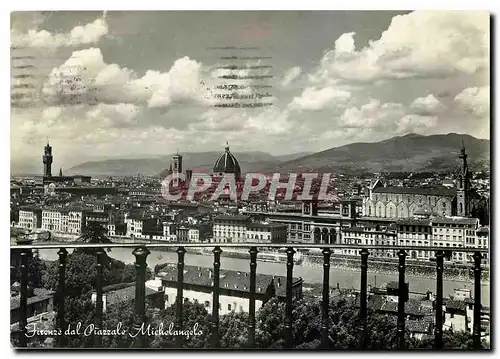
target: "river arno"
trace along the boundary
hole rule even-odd
[[[347,288],[353,287],[359,289],[360,283],[360,272],[350,269],[343,270],[338,268],[332,268],[330,271],[330,286],[336,286],[338,282],[341,288]],[[293,271],[295,277],[302,277],[306,283],[322,283],[322,267],[295,265]],[[435,293],[436,285],[435,278],[419,278],[407,276],[410,286],[410,292],[425,293],[428,289]],[[177,263],[177,254],[172,252],[156,251],[152,250],[147,260],[148,265],[152,270],[156,264],[172,263]],[[286,265],[282,263],[259,262],[257,264],[257,272],[265,274],[286,275]],[[209,268],[213,267],[213,257],[209,255],[201,255],[186,253],[185,258],[185,264]],[[236,258],[221,257],[221,268],[242,271],[249,271],[249,261]],[[116,259],[130,264],[135,261],[132,250],[127,248],[113,248],[109,255]],[[392,281],[398,281],[397,275],[374,273],[368,272],[368,283],[373,286]],[[443,290],[445,296],[452,294],[454,289],[459,288],[468,288],[473,290],[473,283],[471,282],[444,280]],[[54,260],[58,259],[57,250],[40,250],[40,257],[47,260]],[[482,284],[482,304],[488,307],[490,302],[489,293],[489,284]]]

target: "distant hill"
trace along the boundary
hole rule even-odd
[[[157,156],[153,158],[133,159],[111,159],[96,161],[88,161],[73,167],[65,171],[65,174],[80,174],[112,176],[118,176],[135,175],[139,173],[143,175],[158,175],[169,168],[173,154],[163,156]],[[264,170],[266,168],[272,168],[278,165],[282,162],[292,160],[310,154],[310,152],[304,152],[279,156],[274,156],[265,152],[254,151],[252,152],[232,152],[238,160],[243,171],[248,172],[256,172]],[[216,160],[223,152],[214,152],[181,153],[183,157],[183,168],[202,172],[211,171]]]
[[[447,171],[455,169],[459,165],[458,157],[463,141],[466,147],[470,166],[473,170],[485,168],[489,168],[490,154],[490,141],[463,134],[449,133],[451,134],[425,136],[416,134],[394,137],[383,141],[372,143],[355,143],[330,149],[316,153],[298,153],[280,156],[274,156],[268,153],[256,151],[252,152],[234,152],[244,172],[303,172],[310,171],[344,173],[376,172],[433,171]],[[139,173],[143,175],[159,175],[168,168],[173,155],[166,155],[139,159],[111,159],[86,162],[66,170],[64,174],[83,174],[105,176],[135,175]],[[203,172],[211,170],[215,161],[223,152],[211,152],[183,153],[183,168]]]
[[[301,172],[310,171],[344,173],[366,172],[444,171],[454,170],[458,164],[458,155],[462,146],[462,140],[465,145],[470,166],[473,170],[485,167],[489,168],[490,152],[490,141],[473,137],[469,135],[452,133],[443,135],[433,135],[425,136],[412,133],[404,136],[394,137],[377,143],[355,143],[330,149],[285,162],[268,169],[280,172]]]

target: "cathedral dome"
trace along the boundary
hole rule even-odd
[[[230,152],[228,144],[225,148],[225,152],[216,160],[213,169],[213,173],[216,175],[222,175],[226,173],[233,173],[238,176],[241,174],[241,169],[236,157]]]

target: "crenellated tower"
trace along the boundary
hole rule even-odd
[[[173,157],[173,173],[172,171],[173,177],[173,182],[172,182],[174,187],[178,187],[180,183],[181,180],[179,176],[182,172],[182,155],[181,155],[177,152]]]
[[[44,166],[43,176],[48,178],[52,178],[51,169],[52,163],[53,161],[52,148],[48,142],[47,144],[44,148],[44,154],[42,158]]]

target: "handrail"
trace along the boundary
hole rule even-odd
[[[42,243],[15,245],[11,245],[11,252],[20,254],[18,263],[21,269],[20,318],[20,347],[26,347],[27,300],[28,276],[28,258],[34,249],[59,249],[59,284],[57,292],[57,328],[64,328],[65,324],[64,311],[65,274],[68,253],[65,248],[96,248],[92,252],[97,256],[96,301],[96,315],[95,320],[98,328],[102,324],[103,303],[102,298],[103,248],[131,248],[135,257],[136,280],[134,328],[139,328],[145,321],[145,289],[148,248],[175,248],[178,255],[178,264],[176,319],[180,327],[183,321],[184,261],[185,248],[213,248],[213,280],[212,297],[213,303],[210,336],[210,348],[219,348],[220,344],[218,303],[221,289],[219,285],[220,267],[220,258],[223,248],[248,248],[250,256],[250,286],[248,330],[248,347],[255,347],[255,295],[258,252],[258,248],[286,248],[286,297],[283,336],[285,348],[293,348],[293,303],[292,299],[294,295],[293,282],[294,255],[299,248],[319,248],[323,257],[323,289],[321,329],[321,346],[327,349],[329,341],[329,276],[331,248],[362,250],[352,258],[361,258],[361,279],[359,315],[360,321],[360,346],[364,349],[368,348],[367,309],[367,279],[369,250],[390,250],[397,251],[398,257],[398,294],[397,327],[398,349],[406,348],[405,337],[405,303],[408,299],[408,292],[405,280],[408,251],[416,250],[433,251],[436,256],[436,307],[441,309],[443,301],[443,274],[444,258],[451,252],[465,252],[474,253],[474,261],[471,266],[474,270],[474,285],[473,336],[474,348],[481,349],[481,300],[482,254],[490,251],[486,248],[418,246],[392,246],[351,244],[263,243],[246,242],[238,243],[100,243],[93,244],[69,242],[46,244]],[[435,348],[440,350],[443,346],[442,330],[444,318],[442,310],[437,310],[435,314]],[[146,347],[145,337],[141,333],[134,345],[140,347]],[[99,335],[93,338],[95,347],[102,345],[102,339]],[[59,346],[65,347],[65,339],[63,335],[59,340]],[[176,343],[181,346],[180,340]]]
[[[176,248],[180,246],[184,247],[203,248],[212,248],[216,246],[220,247],[237,248],[259,247],[264,248],[287,248],[291,247],[308,249],[313,248],[321,249],[325,248],[336,249],[363,249],[386,250],[418,250],[431,251],[474,252],[489,253],[489,248],[459,247],[416,246],[400,246],[349,244],[318,244],[296,243],[269,243],[255,242],[233,243],[184,243],[180,242],[156,243],[121,243],[99,244],[92,244],[68,242],[60,242],[62,243],[19,245],[11,245],[10,249],[58,249],[62,247],[71,248],[134,248],[138,247],[155,248],[169,247]]]

